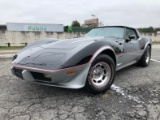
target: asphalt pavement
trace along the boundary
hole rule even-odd
[[[117,72],[116,75],[115,81],[110,90],[108,90],[105,94],[93,95],[89,93],[83,89],[77,90],[68,89],[64,89],[35,84],[31,82],[24,81],[12,75],[10,71],[11,63],[11,59],[0,59],[0,108],[0,120],[160,120],[160,48],[157,44],[157,46],[153,46],[152,55],[152,60],[149,66],[145,68],[140,67],[135,65],[125,68]]]

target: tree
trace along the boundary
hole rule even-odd
[[[74,27],[80,27],[80,23],[76,20],[74,21],[73,21],[71,26]]]
[[[139,28],[138,30],[142,33],[152,33],[156,32],[154,28],[151,26],[147,28]]]

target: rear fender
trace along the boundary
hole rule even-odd
[[[151,46],[151,43],[149,42],[148,41],[145,45],[143,53],[143,55],[148,46],[152,47]]]

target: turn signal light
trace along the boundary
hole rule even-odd
[[[76,74],[76,70],[70,70],[72,71],[68,71],[67,74],[68,75],[72,75]]]

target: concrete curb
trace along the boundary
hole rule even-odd
[[[8,59],[11,60],[13,58],[14,54],[3,54],[5,55],[0,55],[0,60],[4,60]]]

